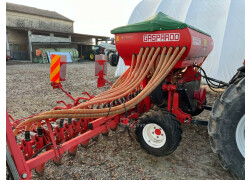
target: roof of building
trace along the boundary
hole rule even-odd
[[[107,36],[98,35],[86,34],[75,33],[67,32],[59,32],[53,31],[39,30],[33,29],[32,31],[32,35],[34,33],[43,34],[43,33],[48,35],[50,33],[54,33],[56,36],[61,35],[67,35],[67,36],[69,35],[77,37],[85,36],[95,38],[108,39],[112,39],[111,37]],[[17,27],[8,27],[8,29],[13,29],[25,31],[29,31],[30,30],[29,28]]]
[[[10,3],[7,2],[6,5],[6,10],[18,12],[23,13],[34,15],[47,17],[50,18],[62,20],[67,21],[74,22],[74,21],[54,11],[50,11],[36,8],[22,5]]]

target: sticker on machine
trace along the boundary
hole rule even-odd
[[[143,37],[143,42],[161,42],[176,41],[180,41],[180,33],[163,33],[159,34],[144,34]]]
[[[195,45],[201,45],[201,38],[196,37],[192,37],[192,44]]]

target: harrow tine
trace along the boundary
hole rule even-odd
[[[115,131],[117,131],[117,126],[114,128],[110,128],[110,130]]]
[[[87,140],[81,143],[81,145],[82,147],[87,148],[89,143],[89,140]]]
[[[54,158],[53,161],[56,166],[60,166],[64,163],[62,163],[62,158],[58,159],[59,158]]]
[[[35,169],[35,173],[39,176],[43,176],[44,175],[45,167],[44,169],[45,165],[46,164],[43,164],[41,165],[36,168]]]
[[[107,132],[102,132],[101,134],[106,137],[109,136],[109,131],[105,131]]]
[[[99,140],[99,134],[97,135],[96,136],[91,138],[92,140],[98,142]]]
[[[109,130],[106,126],[106,131],[101,133],[102,135],[107,137],[109,134]]]
[[[78,146],[74,147],[68,150],[68,153],[73,157],[77,156],[76,155]]]

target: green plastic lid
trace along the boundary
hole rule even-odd
[[[124,26],[119,27],[112,30],[111,31],[112,34],[131,33],[134,32],[149,32],[161,30],[166,30],[183,29],[187,27],[199,32],[208,36],[210,36],[210,35],[194,27],[180,21],[176,20],[173,18],[161,12],[158,13],[146,20],[141,22]]]

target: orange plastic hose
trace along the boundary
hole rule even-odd
[[[177,47],[172,55],[170,56],[171,51],[171,47],[166,56],[163,52],[153,75],[151,79],[148,83],[146,87],[134,98],[123,105],[116,106],[111,108],[109,114],[109,115],[113,115],[118,114],[125,112],[124,105],[127,111],[128,110],[132,108],[152,92],[163,80],[172,69],[181,57],[185,51],[187,47],[183,47],[181,51],[177,54],[178,50],[179,52],[179,47]],[[63,110],[51,111],[40,114],[21,123],[20,123],[14,131],[15,135],[18,131],[18,128],[31,123],[42,120],[52,118],[75,118],[98,117],[105,116],[109,110],[109,108],[105,108],[103,109],[75,109]],[[150,70],[151,66],[147,66],[147,70]],[[165,57],[165,61],[163,62],[162,63],[163,57]],[[154,59],[158,55],[154,54]],[[153,64],[153,60],[149,65]]]

